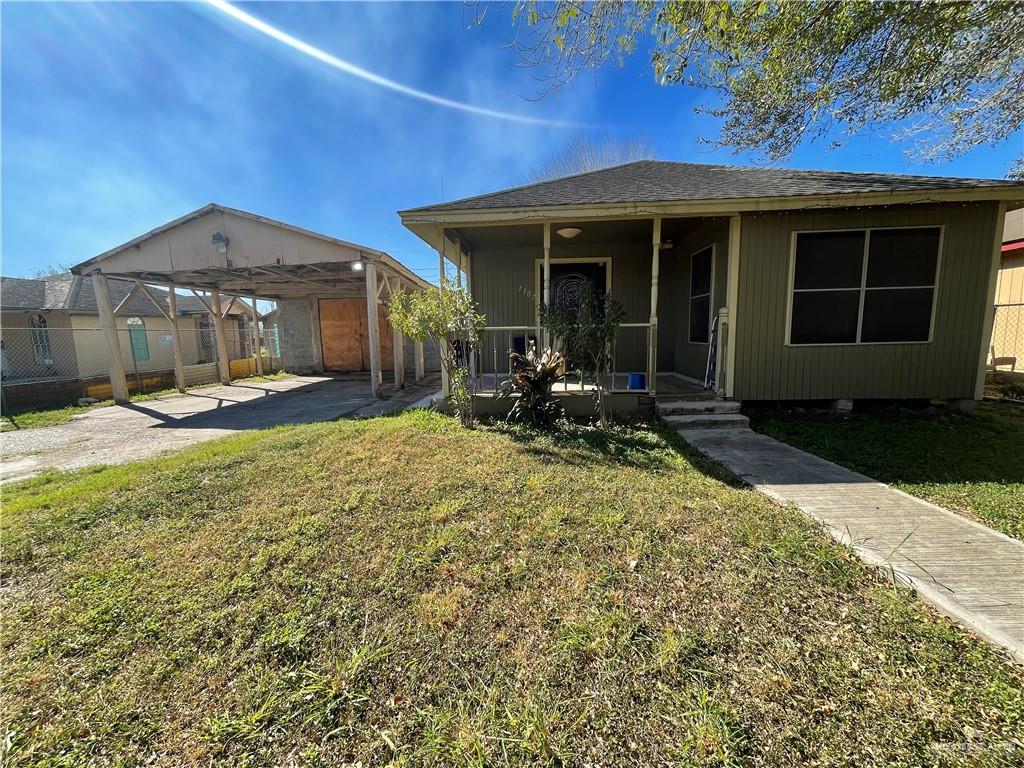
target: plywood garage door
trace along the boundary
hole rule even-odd
[[[319,308],[321,343],[325,370],[343,372],[368,371],[370,367],[369,340],[367,325],[367,307],[365,299],[319,299]],[[392,330],[383,308],[378,308],[382,370],[393,370],[393,359]]]

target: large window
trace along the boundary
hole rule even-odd
[[[149,361],[150,355],[145,326],[143,319],[139,317],[129,317],[126,322],[128,327],[131,349],[134,361],[139,362]]]
[[[689,311],[689,341],[693,343],[708,344],[711,318],[711,299],[713,275],[714,247],[709,246],[691,255]]]
[[[916,227],[797,233],[794,258],[789,343],[795,345],[907,342],[926,342],[930,340],[941,231],[940,227]]]
[[[31,334],[34,356],[36,364],[44,366],[53,366],[53,361],[52,350],[50,340],[47,320],[43,315],[37,314],[30,317]]]

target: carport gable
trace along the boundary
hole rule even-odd
[[[423,289],[430,285],[384,252],[235,209],[210,204],[72,268],[75,274],[89,275],[97,273],[157,284],[275,299],[303,297],[320,291],[355,297],[365,295],[365,263],[375,263],[384,283],[396,282]]]

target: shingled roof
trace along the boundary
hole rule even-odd
[[[404,211],[403,214],[412,213],[543,207],[553,206],[675,202],[707,200],[902,192],[1011,187],[1021,183],[1005,180],[808,170],[798,170],[660,161],[638,161],[609,168]]]
[[[99,314],[92,280],[68,273],[34,279],[4,277],[0,279],[0,307],[3,311],[54,310],[80,314]],[[140,292],[133,296],[122,310],[120,315],[147,317],[161,317],[161,313],[146,295]],[[113,278],[108,281],[112,304],[117,307],[132,290],[135,282]],[[206,307],[195,297],[182,295],[179,291],[177,305],[178,315],[207,313]],[[150,291],[164,312],[168,311],[167,294],[165,289],[151,287]],[[232,307],[232,314],[249,313],[252,305],[239,298]]]

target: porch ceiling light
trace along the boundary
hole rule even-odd
[[[572,239],[579,235],[582,231],[581,228],[575,227],[564,227],[555,231],[560,236],[566,239]]]
[[[364,263],[360,259],[355,261],[351,262],[351,267],[352,271],[358,272],[363,271],[364,267]]]
[[[211,244],[215,246],[218,253],[225,254],[227,253],[228,247],[230,241],[229,237],[219,232],[215,232],[211,239]]]

